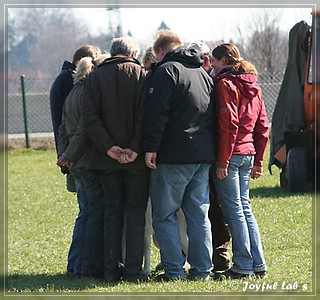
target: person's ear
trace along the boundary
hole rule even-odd
[[[203,69],[204,68],[206,70],[211,70],[212,67],[210,58],[206,55],[204,55]]]
[[[221,60],[223,65],[227,65],[227,60],[224,56]]]
[[[129,55],[133,58],[137,58],[138,56],[138,51],[133,51],[131,55]]]

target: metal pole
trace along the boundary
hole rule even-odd
[[[25,84],[25,75],[21,75],[21,84],[22,94],[23,106],[24,122],[25,134],[26,144],[26,148],[30,148],[29,141],[28,127],[27,112],[26,101]]]

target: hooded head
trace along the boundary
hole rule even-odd
[[[189,49],[193,48],[194,49],[200,50],[203,54],[207,55],[211,55],[210,49],[208,45],[202,40],[198,40],[198,41],[190,43],[188,46]]]
[[[202,40],[198,40],[198,41],[190,43],[188,46],[189,49],[195,49],[203,53],[203,62],[202,67],[209,73],[211,72],[212,68],[212,57],[210,49],[208,45]]]

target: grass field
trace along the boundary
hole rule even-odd
[[[121,295],[121,299],[129,299],[133,296],[141,297],[147,295],[156,299],[170,294],[170,299],[182,299],[181,295],[198,296],[210,299],[214,296],[222,296],[233,295],[240,299],[249,299],[252,295],[281,297],[285,295],[292,297],[313,296],[318,289],[315,278],[315,229],[313,220],[315,208],[312,194],[290,194],[280,188],[277,168],[273,168],[274,176],[269,175],[265,164],[264,177],[251,183],[252,207],[259,225],[269,274],[268,279],[253,279],[245,281],[229,280],[222,282],[189,282],[159,283],[152,281],[141,284],[120,283],[115,285],[110,285],[102,281],[74,278],[65,275],[67,255],[69,248],[74,221],[77,214],[77,204],[75,195],[66,191],[64,177],[55,163],[55,152],[51,150],[9,150],[8,155],[8,166],[7,233],[7,277],[5,283],[5,295],[28,295],[28,300],[34,295],[78,295],[79,299],[88,295],[103,296]],[[159,261],[159,251],[153,246],[152,251],[152,269]]]

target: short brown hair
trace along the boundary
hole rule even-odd
[[[80,61],[81,58],[86,57],[90,57],[93,59],[95,59],[99,54],[100,56],[101,52],[99,48],[95,46],[89,45],[85,45],[76,50],[76,51],[73,56],[73,64],[76,64],[76,62]]]
[[[165,50],[169,49],[173,50],[184,44],[178,35],[168,30],[160,30],[156,35],[156,39],[153,46],[154,53],[158,53],[160,49]]]

